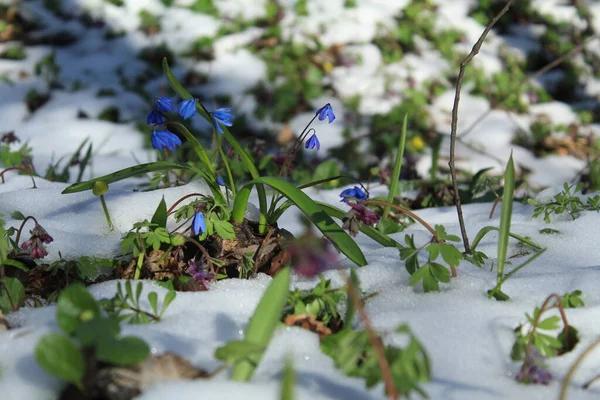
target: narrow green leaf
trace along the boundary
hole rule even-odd
[[[174,290],[170,290],[165,296],[159,316],[163,317],[162,316],[168,307],[175,298],[176,297],[176,293]]]
[[[502,204],[500,220],[498,247],[497,281],[500,282],[504,275],[504,270],[508,248],[508,242],[509,238],[512,214],[513,199],[515,183],[515,174],[513,158],[511,153],[504,176],[504,186],[502,198]]]
[[[167,218],[167,208],[165,200],[163,196],[153,216],[152,215],[151,223],[155,224],[159,227],[166,228]]]
[[[493,226],[487,226],[482,228],[477,234],[473,241],[473,245],[471,246],[471,250],[474,251],[480,242],[486,234],[492,231],[498,231],[499,229]],[[544,248],[531,240],[527,238],[511,232],[509,235],[510,236],[524,244],[529,245],[537,250],[541,250]]]
[[[538,323],[538,327],[539,329],[548,330],[554,330],[559,328],[560,317],[556,316],[551,316]]]
[[[132,365],[142,361],[148,357],[150,353],[150,349],[146,343],[140,338],[132,336],[128,336],[118,339],[113,337],[106,338],[100,341],[96,348],[96,355],[98,360],[122,366]]]
[[[399,188],[400,183],[399,179],[400,175],[404,152],[407,134],[407,119],[409,115],[405,114],[404,118],[401,132],[398,145],[398,148],[395,161],[390,183],[390,189],[386,199],[388,203],[393,203],[394,197],[401,194]],[[390,206],[385,206],[382,215],[381,222],[387,218],[390,211]]]
[[[82,380],[85,374],[85,365],[83,356],[80,350],[77,346],[70,338],[57,334],[49,334],[42,337],[36,346],[35,351],[35,358],[39,365],[50,374],[74,384],[82,389]]]
[[[149,302],[153,312],[156,315],[158,312],[158,297],[157,293],[153,291],[154,292],[150,292],[147,297],[148,301]]]
[[[130,167],[90,180],[74,184],[63,190],[62,194],[69,194],[93,189],[95,182],[100,181],[108,184],[126,179],[135,176],[147,173],[159,171],[179,169],[187,169],[191,170],[195,169],[186,164],[171,162],[154,162],[150,163],[142,164]]]
[[[289,292],[290,276],[290,270],[287,266],[275,276],[263,295],[247,327],[244,340],[262,346],[267,347],[274,332],[280,321],[281,314],[284,307],[287,302]],[[235,364],[232,373],[232,379],[236,381],[248,381],[252,376],[256,367],[262,358],[262,354],[250,356],[250,360],[243,360]]]
[[[281,383],[280,396],[280,400],[294,400],[295,396],[294,397],[295,374],[293,366],[293,362],[291,356],[287,356],[286,359]]]

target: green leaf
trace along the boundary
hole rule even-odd
[[[105,338],[99,342],[96,348],[96,355],[98,360],[114,364],[121,366],[125,366],[135,364],[144,360],[150,355],[150,347],[140,338],[132,336],[127,336],[119,339],[112,337]]]
[[[214,228],[216,232],[222,239],[227,240],[232,240],[236,239],[236,235],[234,231],[233,225],[228,221],[216,220],[213,219]]]
[[[235,200],[232,217],[236,222],[242,222],[244,217],[246,207],[252,186],[256,184],[265,184],[271,186],[294,203],[311,221],[331,242],[334,246],[356,264],[363,267],[367,262],[360,248],[352,238],[338,225],[333,220],[329,215],[307,195],[292,184],[282,179],[273,177],[265,177],[263,178],[255,179],[244,186],[240,190]]]
[[[162,316],[168,307],[171,303],[176,297],[177,293],[171,288],[172,290],[168,292],[165,296],[159,316],[162,317]]]
[[[539,329],[548,330],[554,330],[559,328],[560,317],[556,316],[551,316],[538,323],[538,327]]]
[[[61,292],[58,298],[57,305],[57,322],[59,326],[65,333],[70,334],[74,332],[80,322],[92,320],[100,315],[100,308],[96,301],[82,284],[72,284]]]
[[[440,249],[442,257],[447,264],[451,266],[458,266],[463,257],[461,252],[457,248],[452,245],[448,244],[440,244]]]
[[[150,222],[155,224],[159,227],[166,228],[167,218],[167,208],[165,200],[163,196]]]
[[[437,259],[439,255],[440,251],[440,244],[438,243],[431,243],[431,244],[427,246],[426,250],[428,251],[429,255],[429,261],[433,261]]]
[[[85,374],[85,365],[83,356],[80,350],[77,346],[70,338],[57,334],[49,334],[42,337],[36,346],[35,351],[35,358],[39,365],[50,374],[74,384],[81,389],[83,387],[82,380]]]
[[[498,231],[499,229],[493,226],[486,226],[481,229],[477,234],[473,241],[471,248],[474,251],[477,246],[486,234],[492,231]],[[537,250],[541,250],[544,248],[527,238],[513,233],[512,232],[508,235],[524,244],[532,247]]]
[[[451,279],[450,278],[450,271],[444,266],[440,264],[431,262],[433,263],[430,263],[430,271],[432,275],[437,281],[445,283],[449,283]]]
[[[74,184],[63,190],[62,194],[69,194],[93,189],[95,182],[100,181],[108,184],[126,179],[135,176],[147,173],[159,171],[167,171],[177,169],[192,169],[194,168],[184,163],[166,162],[161,161],[159,162],[155,162],[142,164],[130,167],[90,180]]]
[[[216,349],[214,357],[229,364],[234,364],[246,360],[252,356],[256,356],[261,357],[265,349],[265,346],[244,340],[236,341],[229,342],[222,346]]]
[[[0,285],[0,310],[5,313],[7,313],[18,310],[22,304],[25,298],[25,290],[23,285],[18,278],[4,277],[0,281],[4,285]]]
[[[416,285],[428,275],[429,275],[429,268],[427,264],[421,268],[417,269],[411,276],[409,280],[409,285],[412,286]]]
[[[91,320],[79,323],[74,333],[75,337],[77,337],[84,346],[90,346],[95,344],[105,338],[116,337],[120,331],[119,323],[115,319],[103,317],[98,317]]]
[[[154,314],[157,314],[158,312],[158,296],[156,292],[150,292],[147,297],[148,301],[149,302],[151,307]]]
[[[263,295],[247,327],[244,340],[259,345],[266,347],[279,323],[282,311],[287,301],[289,291],[290,277],[290,270],[287,266],[275,276]],[[250,357],[250,360],[241,361],[236,363],[232,372],[232,379],[236,381],[248,381],[252,376],[256,367],[260,361],[262,354]]]
[[[25,216],[19,211],[16,210],[11,213],[11,218],[17,220],[24,220],[25,218]]]

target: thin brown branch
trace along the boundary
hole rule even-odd
[[[435,241],[439,241],[435,230],[425,221],[417,215],[411,211],[403,207],[398,205],[392,204],[386,201],[376,200],[365,200],[360,202],[361,204],[366,205],[370,204],[384,206],[388,206],[397,211],[401,213],[406,215],[415,220],[425,227],[433,236]]]
[[[467,65],[479,52],[487,35],[500,18],[505,14],[516,0],[508,0],[505,6],[492,20],[485,29],[467,57],[461,63],[456,85],[456,89],[452,113],[451,132],[450,155],[449,165],[454,191],[454,196],[464,247],[466,252],[470,252],[470,247],[463,216],[459,191],[455,165],[455,153],[458,119],[458,109],[460,98],[460,93],[464,76],[465,69]]]
[[[381,341],[377,335],[364,308],[357,290],[349,276],[343,270],[339,270],[340,274],[347,283],[348,295],[356,308],[364,324],[377,359],[386,390],[391,400],[395,400],[398,399],[398,392],[394,383],[389,364],[385,356],[385,352]]]

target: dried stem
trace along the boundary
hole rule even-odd
[[[559,400],[566,400],[566,395],[567,389],[571,381],[576,370],[580,365],[585,358],[600,344],[600,338],[586,348],[582,353],[575,361],[571,366],[564,379],[562,383],[560,392],[559,396]]]
[[[485,29],[467,57],[463,61],[460,66],[459,72],[456,85],[456,89],[452,114],[451,131],[450,156],[449,165],[454,191],[454,196],[464,247],[466,252],[470,251],[469,243],[464,221],[461,204],[457,178],[455,164],[455,152],[457,131],[458,119],[458,107],[460,99],[460,92],[462,87],[462,83],[466,66],[478,53],[485,39],[492,28],[503,15],[508,11],[510,7],[516,0],[508,0],[505,6],[492,20]]]
[[[417,221],[427,229],[434,236],[434,240],[438,241],[437,235],[434,229],[426,222],[421,218],[411,211],[403,207],[398,205],[392,204],[388,202],[380,200],[365,200],[360,202],[361,204],[366,205],[370,204],[384,206],[388,206],[393,209],[403,214],[404,214]]]
[[[394,383],[389,364],[386,358],[383,346],[381,341],[378,337],[364,308],[356,288],[352,281],[343,270],[338,270],[347,284],[348,290],[348,295],[356,308],[364,324],[377,359],[386,390],[390,398],[394,400],[398,399],[398,393]]]
[[[20,239],[24,226],[28,220],[32,219],[35,223],[36,225],[40,225],[39,224],[35,217],[31,216],[27,216],[22,222],[18,230],[16,235],[15,242],[17,245],[18,247]]]

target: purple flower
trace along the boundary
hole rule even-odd
[[[161,124],[166,120],[164,116],[159,112],[157,110],[153,110],[148,114],[147,119],[147,123],[148,125]]]
[[[170,112],[174,111],[173,102],[172,104],[172,99],[168,97],[159,97],[154,100],[156,110],[160,111],[161,112]]]
[[[330,104],[328,102],[327,104],[318,110],[317,109],[316,116],[317,114],[319,120],[323,121],[327,116],[328,119],[328,123],[331,123],[335,120],[335,116],[332,108]]]
[[[32,259],[43,258],[49,254],[45,249],[44,244],[52,243],[53,239],[42,226],[36,223],[33,229],[30,231],[31,235],[30,239],[29,239],[22,244],[22,248],[26,250],[30,249],[30,255]]]
[[[338,258],[337,253],[326,238],[320,238],[311,233],[307,233],[297,239],[293,240],[286,250],[291,258],[291,265],[297,273],[306,277],[313,277],[327,270],[340,268],[340,264]]]
[[[306,141],[305,146],[306,149],[312,149],[316,148],[318,151],[320,148],[320,143],[316,135],[317,134],[314,134]]]
[[[181,145],[182,143],[179,137],[173,133],[167,130],[159,130],[157,131],[153,131],[151,135],[151,140],[152,146],[156,149],[161,151],[165,148],[167,148],[171,151],[175,151],[176,147]]]
[[[200,283],[204,286],[207,291],[208,289],[208,282],[215,280],[215,274],[211,273],[204,269],[202,264],[198,262],[190,261],[188,264],[188,272],[192,277],[195,280]]]
[[[514,378],[521,383],[530,384],[537,384],[548,385],[552,378],[552,374],[546,369],[541,365],[541,361],[529,359],[524,362],[521,369]]]
[[[360,224],[361,222],[369,226],[373,226],[379,221],[380,217],[379,215],[365,207],[365,206],[359,203],[358,204],[349,202],[348,204],[352,209],[344,216],[343,221],[343,229],[348,231],[351,236],[355,237],[360,230]]]
[[[196,112],[196,99],[192,97],[193,98],[186,99],[179,103],[178,108],[178,112],[181,117],[185,119],[188,119],[194,116]]]
[[[206,225],[203,213],[198,209],[197,208],[192,221],[192,229],[195,235],[199,235],[205,232],[206,232]]]
[[[229,127],[233,125],[232,120],[235,118],[233,114],[231,114],[232,108],[220,108],[210,113],[213,119],[213,123],[218,132],[222,134],[224,132],[219,124]]]
[[[359,201],[368,199],[368,194],[361,189],[360,187],[356,186],[353,187],[345,190],[340,193],[340,197],[342,198],[341,202],[347,202],[349,198],[353,198]]]

